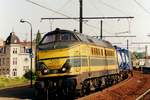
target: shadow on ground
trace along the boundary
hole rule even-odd
[[[20,100],[21,99],[27,99],[36,100],[35,96],[34,95],[34,88],[32,88],[29,86],[20,86],[22,87],[17,87],[13,88],[5,89],[0,90],[0,97],[4,98],[2,97],[7,98],[15,98]]]

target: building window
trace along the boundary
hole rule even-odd
[[[6,61],[6,65],[9,65],[9,58],[7,58]]]
[[[17,57],[13,58],[13,65],[17,65],[17,58],[15,58]]]
[[[30,60],[27,58],[25,58],[24,61],[27,62]]]
[[[17,54],[17,48],[13,48],[13,54]]]
[[[12,74],[13,76],[17,76],[17,70],[18,69],[14,68]]]
[[[29,66],[24,66],[23,69],[25,73],[29,72]]]
[[[7,74],[9,74],[9,69],[7,69]]]
[[[0,67],[1,65],[1,57],[0,59]]]
[[[26,53],[26,47],[21,47],[20,50],[21,53]]]
[[[3,58],[3,65],[5,65],[5,58]]]

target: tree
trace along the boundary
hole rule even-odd
[[[37,79],[36,78],[36,76],[34,72],[32,72],[31,71],[30,69],[28,72],[27,72],[23,75],[26,79],[31,80],[31,73],[32,73],[32,81],[33,80]]]
[[[39,30],[38,31],[36,35],[36,45],[38,45],[41,39],[41,34]]]
[[[144,59],[145,55],[145,52],[133,52],[132,54],[132,58],[139,59]]]

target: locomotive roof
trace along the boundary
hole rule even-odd
[[[101,46],[111,48],[113,48],[112,44],[109,42],[108,41],[99,39],[91,36],[79,33],[76,33],[76,34],[81,40],[82,41],[86,43],[90,43]]]
[[[81,42],[93,44],[105,47],[110,48],[114,48],[111,43],[105,40],[98,39],[91,36],[79,33],[74,31],[66,30],[62,30],[57,28],[56,30],[52,31],[53,32],[57,31],[71,33],[69,34],[74,34]],[[51,32],[49,32],[45,35],[51,34]]]

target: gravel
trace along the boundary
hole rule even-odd
[[[144,74],[139,71],[134,71],[133,73],[133,77],[129,77],[129,78],[113,86],[96,93],[89,95],[85,97],[80,98],[79,100],[134,100],[139,96],[149,89],[150,87],[150,74]],[[148,99],[150,100],[150,98]]]

